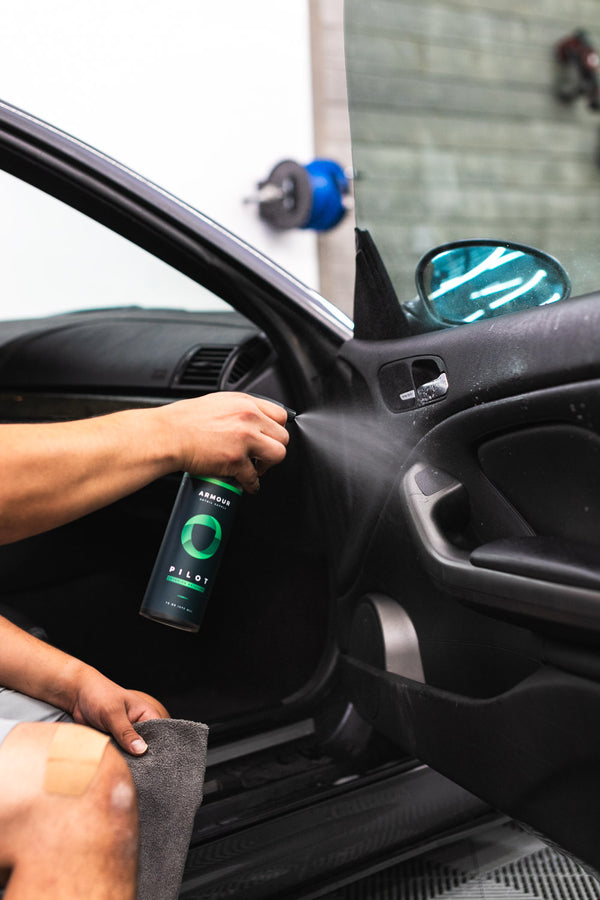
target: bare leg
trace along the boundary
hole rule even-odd
[[[126,762],[114,747],[107,746],[90,786],[78,797],[45,792],[44,779],[49,745],[59,724],[21,723],[10,732],[0,747],[0,871],[11,870],[4,900],[38,900],[41,896],[57,900],[135,900],[138,830],[135,792]]]

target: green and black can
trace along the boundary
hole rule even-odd
[[[200,627],[221,560],[224,548],[231,531],[242,490],[235,481],[205,477],[196,477],[186,473],[183,478],[148,585],[140,611],[141,615],[167,625],[196,633]]]

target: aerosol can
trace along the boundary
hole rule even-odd
[[[227,540],[231,532],[242,490],[234,480],[192,476],[185,472],[182,480],[140,610],[141,615],[179,629],[194,632],[199,630]]]
[[[140,610],[141,615],[170,626],[192,632],[199,630],[227,541],[231,533],[242,490],[235,480],[224,478],[198,477],[185,473],[164,535]],[[288,423],[295,419],[296,413],[286,408]]]

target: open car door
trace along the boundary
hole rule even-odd
[[[595,221],[582,215],[591,160],[576,152],[577,140],[585,139],[588,120],[559,105],[550,92],[553,35],[564,27],[545,3],[547,29],[526,31],[514,12],[489,5],[381,2],[372,7],[346,0],[346,45],[359,223],[371,233],[386,263],[383,270],[366,235],[359,236],[355,338],[342,349],[346,381],[338,399],[341,479],[332,476],[328,502],[338,507],[340,625],[346,690],[363,718],[403,749],[594,868],[600,870],[600,310],[598,254],[587,250]],[[493,277],[470,293],[471,315],[413,318],[414,271],[420,256],[435,244],[493,237],[539,247],[558,257],[572,277],[576,298],[518,311],[518,279]],[[514,62],[526,45],[546,74],[539,90],[521,83]],[[444,281],[422,278],[420,299],[434,300],[477,272],[473,261],[468,275],[446,272]],[[573,162],[570,184],[557,169],[550,183],[541,169],[553,152],[555,162]],[[506,288],[504,301],[492,299]]]
[[[600,303],[600,297],[592,296],[451,330],[378,342],[356,340],[346,345],[343,356],[352,373],[353,392],[361,397],[355,432],[347,420],[351,460],[346,460],[349,490],[340,586],[346,686],[361,715],[403,748],[517,820],[537,830],[595,868],[600,866],[597,811],[600,804]],[[437,373],[448,383],[443,395],[419,400],[418,382]],[[365,430],[364,395],[367,384],[376,413]],[[416,389],[416,400],[400,399]]]

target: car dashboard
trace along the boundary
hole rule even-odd
[[[272,345],[264,333],[235,311],[192,313],[131,308],[67,314],[40,319],[9,321],[0,325],[0,416],[4,421],[55,420],[83,417],[135,405],[147,405],[222,390],[248,390],[283,401],[287,398]]]

